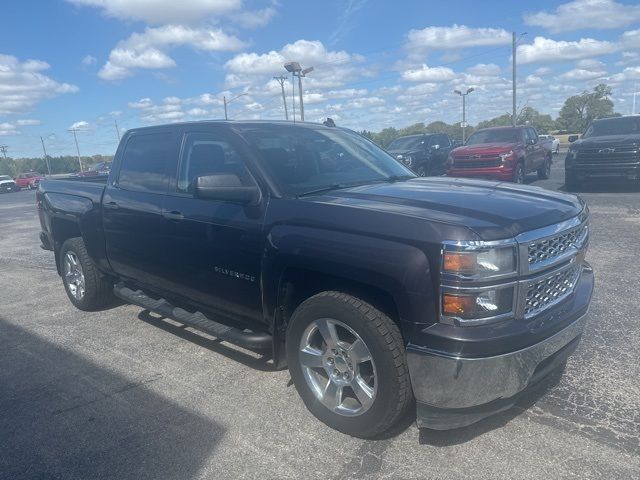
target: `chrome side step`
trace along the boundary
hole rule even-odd
[[[119,298],[130,304],[134,304],[163,316],[169,318],[206,333],[244,348],[255,350],[272,349],[272,336],[266,333],[258,332],[246,332],[234,327],[228,326],[210,319],[200,312],[192,313],[172,305],[164,299],[153,299],[140,290],[134,291],[121,284],[115,284],[113,293]]]

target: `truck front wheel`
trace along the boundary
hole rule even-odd
[[[316,295],[303,302],[293,313],[288,329],[286,342],[287,358],[291,376],[297,390],[309,410],[320,420],[332,428],[350,435],[363,438],[377,437],[389,430],[406,415],[413,402],[404,344],[397,325],[386,315],[371,305],[355,297],[339,292],[328,291]]]
[[[114,299],[113,292],[113,283],[98,270],[88,254],[82,238],[72,238],[65,241],[61,247],[59,259],[61,268],[60,269],[66,293],[75,307],[84,311],[94,311],[106,306]]]

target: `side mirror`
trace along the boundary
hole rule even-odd
[[[194,181],[194,191],[197,198],[232,202],[249,205],[255,205],[261,200],[261,190],[256,186],[243,186],[239,177],[234,174],[216,174],[197,177]]]
[[[572,143],[579,139],[579,135],[569,135],[568,138],[568,142]]]
[[[536,143],[536,139],[532,138],[531,137],[528,141],[528,142],[530,145],[534,145]]]

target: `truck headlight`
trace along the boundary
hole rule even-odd
[[[450,274],[458,277],[483,278],[489,278],[499,276],[505,276],[516,272],[517,263],[516,260],[516,249],[514,245],[502,247],[490,247],[476,246],[472,244],[460,244],[462,245],[448,244],[443,250],[443,257],[442,274]]]
[[[570,148],[567,153],[567,155],[565,161],[570,163],[576,160],[577,156],[577,151],[576,149],[572,149]]]
[[[509,287],[498,288],[474,292],[443,292],[441,304],[443,316],[456,319],[462,324],[487,323],[487,320],[509,314],[513,311],[514,295],[514,286],[507,286]]]

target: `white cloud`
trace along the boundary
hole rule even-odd
[[[249,11],[245,11],[232,15],[231,17],[234,22],[245,28],[255,28],[267,25],[271,20],[277,14],[277,10],[272,5],[259,10]]]
[[[558,41],[542,37],[535,37],[533,44],[523,44],[518,46],[517,51],[517,61],[522,64],[541,62],[551,63],[552,62],[563,62],[596,57],[612,53],[618,50],[619,46],[615,43],[607,41],[601,41],[588,38],[584,38],[577,41]]]
[[[640,5],[625,5],[612,0],[575,0],[561,5],[552,13],[545,11],[524,15],[524,21],[529,25],[542,27],[554,33],[584,29],[610,29],[621,28],[636,23],[640,20]]]
[[[69,2],[78,6],[86,6],[100,8],[108,16],[126,20],[141,20],[151,24],[186,23],[200,22],[205,17],[217,16],[232,13],[239,10],[242,4],[242,0],[184,0],[168,2],[164,0],[68,0]]]
[[[21,133],[16,127],[14,124],[7,122],[3,122],[1,123],[0,124],[0,136],[4,136],[17,135]]]
[[[570,81],[585,81],[592,80],[598,78],[603,77],[608,73],[603,70],[598,71],[589,69],[577,68],[568,71],[558,76],[559,79]]]
[[[68,127],[69,130],[88,130],[92,127],[91,126],[88,122],[84,121],[77,121]]]
[[[86,55],[82,60],[82,65],[87,67],[95,65],[97,61],[96,57],[95,57],[91,55]]]
[[[494,64],[485,64],[481,63],[466,69],[466,72],[472,75],[483,77],[481,76],[496,76],[501,73],[501,69],[498,65]]]
[[[134,69],[163,69],[175,67],[175,61],[162,50],[178,46],[188,45],[197,50],[208,51],[234,51],[243,47],[244,43],[236,37],[227,34],[219,29],[185,27],[181,25],[166,25],[158,28],[147,28],[141,33],[134,33],[126,40],[120,42],[111,52],[107,62],[98,73],[102,79],[112,81],[122,79],[132,75]]]
[[[4,115],[29,112],[40,102],[67,93],[74,93],[78,91],[78,86],[66,83],[60,83],[41,73],[50,67],[47,63],[39,60],[27,60],[23,62],[13,56],[0,54],[0,114]]]
[[[407,36],[407,41],[405,46],[408,51],[419,54],[434,50],[452,50],[473,47],[504,45],[511,43],[512,35],[504,29],[490,28],[472,28],[462,25],[454,25],[450,27],[429,27],[419,30],[411,29]]]
[[[454,79],[456,75],[452,69],[445,67],[429,67],[423,63],[419,69],[408,70],[402,73],[402,78],[408,81],[415,82],[445,82]]]
[[[41,124],[41,121],[36,119],[21,119],[16,121],[17,126],[36,126]]]

